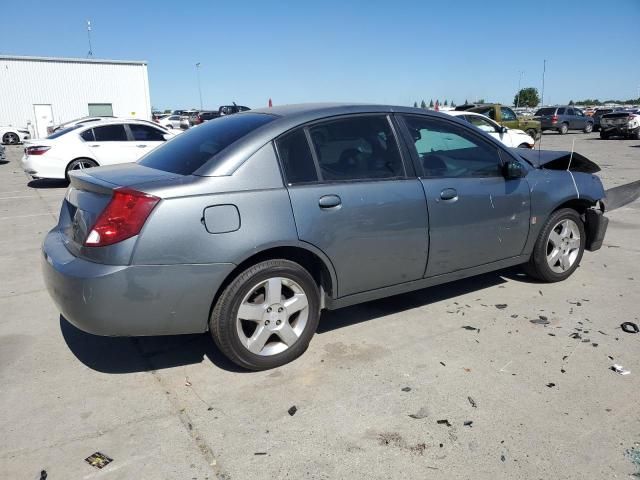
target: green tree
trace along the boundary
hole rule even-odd
[[[452,99],[450,106],[453,108],[455,108],[457,106],[453,100]]]
[[[172,112],[172,110],[170,109],[165,109],[164,112],[166,114],[171,114]]]
[[[420,108],[425,109],[427,108],[424,100],[424,98],[421,102]]]
[[[572,100],[570,100],[569,103],[570,107],[571,106],[575,105],[574,101]]]
[[[521,88],[521,90],[515,94],[514,99],[513,106],[525,106],[531,108],[536,107],[540,103],[540,99],[537,88],[532,87]]]
[[[464,104],[464,105],[468,105],[469,103],[467,99],[465,99]]]
[[[431,99],[429,104],[429,108],[433,108],[434,106],[434,104],[433,99]]]
[[[477,102],[481,104],[486,103],[484,98],[481,99]]]
[[[444,104],[444,106],[448,106],[448,101],[449,100],[445,99]]]
[[[413,107],[416,108],[418,107],[418,105],[416,101],[414,101]]]

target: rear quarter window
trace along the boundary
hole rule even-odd
[[[139,163],[147,167],[182,175],[191,175],[216,155],[242,137],[262,126],[276,119],[274,115],[250,113],[246,114],[226,116],[209,121],[180,135],[146,155]]]

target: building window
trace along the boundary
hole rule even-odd
[[[88,116],[113,116],[113,111],[112,104],[108,103],[89,103],[88,106]]]

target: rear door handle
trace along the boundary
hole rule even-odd
[[[101,146],[99,144],[95,144],[90,146],[93,148],[96,148]]]
[[[337,195],[330,194],[332,195],[325,195],[319,198],[319,204],[320,208],[324,209],[328,209],[337,207],[341,205],[341,198]]]
[[[453,188],[447,188],[442,190],[440,194],[440,198],[445,201],[455,201],[459,198],[458,197],[457,191]]]
[[[138,144],[140,145],[136,145],[136,147],[141,148],[146,148],[147,146],[148,145]]]

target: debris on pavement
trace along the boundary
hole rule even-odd
[[[464,421],[463,426],[465,426],[472,427],[473,421]]]
[[[412,391],[411,390],[411,388],[407,386],[407,387],[402,388],[401,391],[406,392]]]
[[[294,405],[288,409],[288,414],[291,416],[295,415],[295,414],[297,411],[297,407]]]
[[[611,369],[611,370],[621,375],[627,375],[631,373],[629,370],[625,369],[622,365],[615,364],[609,368]]]
[[[468,400],[470,404],[473,408],[477,408],[477,404],[475,400],[470,396],[468,396]]]
[[[190,387],[192,386],[192,384],[189,380],[188,377],[185,377],[185,386]]]
[[[506,461],[505,455],[501,455],[501,461],[504,462]]]
[[[452,426],[448,420],[449,419],[440,419],[442,420],[437,420],[437,424],[444,425],[451,427]]]
[[[95,468],[102,469],[114,460],[105,455],[100,452],[95,452],[95,453],[86,458],[85,457],[85,461]]]
[[[426,418],[429,414],[428,408],[426,407],[422,407],[414,414],[407,415],[411,418],[416,419],[422,419]]]
[[[443,366],[447,367],[446,366],[446,364],[444,362],[440,361],[439,363]]]
[[[503,309],[507,308],[508,304],[497,304],[494,306],[498,309]]]
[[[552,382],[549,383],[545,385],[548,386],[546,387],[552,388],[556,386],[556,384]]]
[[[637,324],[636,324],[632,322],[623,322],[620,326],[622,330],[626,333],[636,334],[640,332],[640,329]]]
[[[267,452],[254,452],[254,455],[257,456],[262,456],[267,455]]]
[[[41,470],[40,475],[40,480],[46,480],[48,475],[46,471],[47,470]]]
[[[480,329],[472,326],[467,325],[460,328],[462,328],[469,331],[474,331],[474,330],[478,332],[479,334]]]

